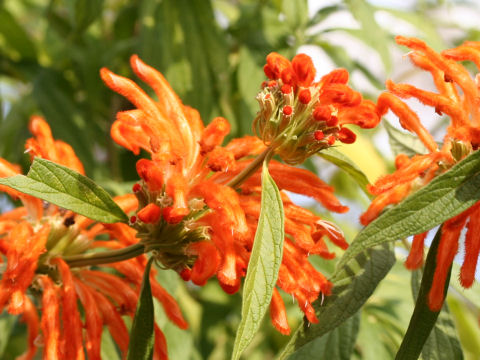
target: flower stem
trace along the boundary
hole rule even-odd
[[[78,267],[96,265],[112,263],[130,259],[138,256],[143,254],[145,249],[144,244],[138,243],[127,247],[116,250],[105,251],[80,255],[65,256],[63,259],[69,266],[70,268],[74,267]]]
[[[261,166],[263,162],[266,158],[270,159],[273,155],[274,148],[268,147],[260,154],[244,169],[226,184],[228,186],[234,188],[238,187],[240,185],[254,173]]]

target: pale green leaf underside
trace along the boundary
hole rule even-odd
[[[232,359],[237,360],[255,335],[269,306],[275,284],[282,259],[284,235],[284,218],[283,205],[278,188],[268,172],[268,165],[264,162],[262,174],[262,187],[261,210],[253,246],[243,290],[242,318],[236,335]]]
[[[334,164],[344,171],[353,178],[365,193],[367,196],[371,197],[371,194],[367,191],[366,187],[369,183],[368,179],[361,169],[349,158],[334,148],[330,147],[319,152],[318,155],[324,159]]]
[[[426,154],[429,152],[424,145],[418,137],[410,133],[405,132],[398,129],[394,127],[386,121],[384,121],[383,124],[388,133],[390,146],[395,156],[401,153],[409,156],[410,157],[419,154]]]
[[[97,185],[90,179],[68,168],[45,159],[35,158],[27,176],[19,175],[7,178],[0,178],[0,184],[5,185],[26,194],[33,196],[103,223],[127,222],[127,216],[113,200],[108,193]]]

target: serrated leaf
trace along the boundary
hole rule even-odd
[[[0,184],[8,186],[21,192],[41,199],[90,218],[97,221],[105,223],[124,222],[128,221],[128,217],[113,200],[108,193],[97,185],[90,179],[66,167],[45,159],[35,158],[27,175],[18,175],[6,178],[0,178]]]
[[[382,121],[383,124],[388,133],[390,146],[392,151],[395,156],[399,154],[405,154],[410,157],[419,154],[427,154],[428,150],[427,149],[418,137],[413,135],[413,134],[402,131],[394,127],[387,121]]]
[[[334,148],[330,147],[318,153],[318,157],[319,156],[328,161],[334,164],[344,171],[354,179],[367,196],[371,197],[371,194],[367,191],[366,187],[369,183],[369,182],[366,176],[363,172],[352,160],[342,153]]]
[[[320,337],[339,326],[350,317],[355,314],[372,294],[379,282],[384,278],[395,262],[395,258],[392,244],[384,244],[368,249],[356,256],[350,263],[343,267],[337,269],[331,279],[333,285],[332,295],[325,298],[323,305],[318,299],[313,305],[319,320],[319,324],[303,324],[303,326],[299,327],[281,353],[278,359],[285,359],[293,353],[301,351],[303,346],[309,346],[309,343]]]
[[[129,347],[127,356],[127,360],[147,360],[152,359],[153,355],[154,339],[154,305],[150,285],[150,281],[149,277],[151,267],[154,257],[151,257],[146,265],[135,315],[132,326],[130,337]]]
[[[415,234],[419,234],[429,230],[469,208],[480,199],[480,152],[476,151],[443,174],[439,176],[427,185],[413,194],[396,206],[382,214],[359,233],[345,253],[338,266],[343,266],[364,250],[376,245],[388,242],[392,242]]]
[[[360,311],[339,326],[326,334],[310,342],[288,357],[288,360],[309,360],[324,359],[347,360],[351,360],[360,325]]]
[[[232,359],[237,360],[254,337],[269,306],[275,284],[277,280],[283,252],[284,232],[284,219],[283,204],[279,190],[269,173],[267,162],[264,162],[262,173],[262,184],[261,207],[260,215],[243,290],[242,312],[242,318],[237,331],[233,350]]]
[[[398,360],[413,360],[418,358],[436,322],[439,315],[440,311],[431,311],[428,305],[428,295],[431,288],[435,271],[437,264],[437,254],[441,236],[441,228],[439,228],[433,241],[428,253],[422,278],[414,310],[406,333],[395,359]],[[445,284],[444,294],[446,295],[450,279],[451,271],[451,266],[450,266]],[[457,357],[448,357],[448,359],[460,359]],[[454,355],[459,355],[463,358],[458,352],[454,351]],[[445,337],[444,341],[448,340]],[[446,344],[442,344],[444,347]],[[431,359],[431,357],[426,358]]]
[[[455,325],[451,316],[447,303],[445,302],[443,305],[441,310],[431,332],[423,346],[422,352],[422,356],[424,359],[435,360],[442,360],[463,359],[462,349],[456,333]],[[419,270],[413,271],[411,277],[412,291],[415,301],[418,301],[418,295],[420,288],[423,272],[420,268]],[[422,322],[420,326],[424,326],[424,322]]]

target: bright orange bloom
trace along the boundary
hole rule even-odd
[[[467,42],[456,48],[437,53],[420,40],[398,36],[396,42],[413,50],[408,54],[413,64],[431,74],[438,93],[423,90],[408,84],[397,84],[389,80],[386,84],[388,91],[380,95],[377,105],[378,116],[383,116],[389,109],[397,115],[403,128],[416,134],[428,150],[428,154],[419,154],[409,158],[403,154],[398,155],[396,161],[396,171],[379,179],[369,190],[377,196],[361,218],[361,222],[365,225],[377,217],[386,206],[398,203],[409,194],[427,184],[435,177],[451,168],[454,164],[477,149],[480,143],[480,109],[478,101],[480,95],[478,74],[474,80],[465,68],[455,61],[471,60],[479,67],[480,42]],[[444,287],[448,271],[458,250],[459,236],[465,225],[467,229],[465,240],[465,256],[460,275],[461,284],[467,288],[473,284],[475,271],[480,249],[480,202],[469,209],[444,223],[437,256],[437,265],[429,298],[429,305],[432,310],[438,310],[442,307]],[[435,113],[449,115],[450,121],[441,149],[422,124],[416,113],[411,110],[400,98],[412,97],[435,109]],[[418,268],[423,262],[424,241],[427,233],[414,236],[411,252],[404,264],[410,269]]]
[[[121,315],[134,315],[146,260],[145,256],[103,266],[113,268],[116,272],[105,272],[100,268],[70,268],[61,256],[82,254],[96,248],[119,249],[138,242],[135,231],[125,224],[100,224],[84,217],[43,202],[36,198],[19,193],[7,187],[1,188],[11,195],[20,198],[24,206],[0,215],[0,252],[6,257],[6,268],[1,276],[0,287],[0,312],[6,307],[10,314],[21,314],[28,327],[28,349],[21,359],[33,359],[40,343],[44,344],[43,355],[45,359],[85,359],[84,351],[90,359],[100,359],[100,345],[103,326],[107,325],[113,338],[124,355],[128,349],[129,335]],[[43,157],[83,173],[83,167],[70,146],[53,138],[48,124],[41,117],[32,117],[29,127],[34,136],[26,142],[27,151],[33,156]],[[151,278],[153,294],[161,302],[168,317],[181,328],[188,327],[176,302],[156,281],[152,270]],[[114,199],[127,214],[139,205],[134,195],[128,195]],[[162,332],[156,328],[156,359],[167,359],[166,346]],[[0,158],[0,177],[11,176],[19,173],[19,168]],[[108,241],[94,240],[101,234],[111,237]],[[34,306],[34,302],[41,304],[41,320]],[[85,315],[83,322],[79,311],[78,300],[82,305]],[[84,336],[82,326],[86,329]]]
[[[347,85],[349,75],[346,69],[337,69],[322,77],[319,82],[314,82],[316,70],[310,57],[304,54],[298,54],[291,61],[276,53],[270,53],[267,57],[267,63],[264,67],[264,72],[270,80],[263,83],[263,90],[257,95],[257,99],[260,104],[260,111],[254,121],[253,127],[255,132],[268,146],[272,146],[285,162],[292,164],[302,163],[307,157],[321,150],[332,146],[337,140],[349,144],[355,141],[356,135],[344,125],[352,124],[365,128],[373,128],[378,124],[380,119],[376,112],[375,104],[371,101],[362,99],[361,94],[353,90]]]
[[[140,147],[150,153],[152,159],[140,159],[137,163],[137,172],[142,180],[132,188],[139,202],[138,214],[130,219],[147,249],[155,250],[156,257],[165,267],[177,270],[184,280],[189,280],[198,285],[204,285],[209,278],[216,276],[222,288],[228,293],[236,293],[245,275],[259,218],[261,191],[259,170],[252,173],[233,188],[228,184],[253,163],[254,157],[265,151],[266,147],[258,138],[249,136],[233,140],[224,147],[220,146],[231,128],[226,120],[218,116],[205,128],[196,110],[182,104],[162,74],[145,64],[136,56],[132,56],[131,65],[135,73],[153,89],[157,96],[156,101],[151,98],[132,80],[119,76],[104,68],[101,72],[102,79],[110,88],[126,97],[137,108],[119,113],[111,129],[112,138],[120,145],[139,155]],[[327,247],[325,239],[344,249],[348,246],[341,231],[334,225],[321,219],[309,211],[292,203],[286,194],[282,192],[285,214],[285,228],[286,234],[283,260],[277,285],[298,300],[299,305],[311,322],[318,322],[311,304],[321,293],[329,295],[332,284],[309,263],[308,255],[316,254],[329,259],[335,256]],[[333,189],[310,172],[272,161],[270,165],[270,172],[280,189],[311,196],[333,211],[344,212],[348,209],[341,205],[333,194]],[[290,333],[282,300],[276,289],[271,304],[272,323],[282,334]],[[293,62],[299,85],[311,82],[309,70],[300,63]],[[271,66],[273,72],[286,65],[280,62]]]

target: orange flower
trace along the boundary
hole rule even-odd
[[[253,128],[257,135],[289,164],[300,164],[309,156],[321,150],[332,146],[337,140],[349,144],[355,141],[356,135],[344,125],[354,124],[363,128],[373,128],[378,124],[380,119],[375,110],[375,105],[372,101],[362,99],[361,94],[353,90],[347,84],[349,75],[346,69],[337,69],[322,77],[319,82],[314,82],[316,70],[310,57],[304,54],[298,54],[291,61],[276,53],[270,53],[267,57],[267,63],[264,67],[265,74],[271,80],[263,83],[261,92],[257,95],[257,99],[260,104],[260,111],[254,121]]]
[[[100,268],[90,270],[86,267],[79,269],[70,267],[61,257],[81,254],[96,248],[120,249],[138,242],[135,231],[125,224],[100,224],[84,217],[62,209],[5,187],[1,189],[22,201],[24,206],[0,215],[0,251],[6,258],[6,268],[1,277],[0,288],[0,312],[6,306],[9,313],[20,314],[28,326],[28,349],[21,359],[33,359],[42,337],[44,345],[43,355],[47,359],[84,359],[84,346],[89,359],[100,359],[100,345],[103,325],[107,326],[122,353],[127,354],[129,335],[121,315],[134,315],[146,259],[144,255],[119,263],[104,265],[114,269],[116,273],[105,272]],[[40,156],[64,165],[83,173],[83,167],[70,146],[53,138],[48,124],[41,117],[32,117],[29,128],[35,136],[26,142],[27,151],[33,156]],[[181,328],[187,327],[176,302],[156,281],[152,272],[151,279],[154,296],[161,302],[168,317]],[[137,208],[137,200],[132,194],[114,199],[124,211],[129,212]],[[156,328],[156,358],[167,359],[166,346],[162,332]],[[0,158],[0,177],[18,174],[19,168]],[[83,322],[86,329],[84,338],[82,328],[82,320],[77,303],[79,299],[85,314]],[[111,237],[109,241],[99,241],[94,239],[101,234]],[[41,321],[35,308],[33,303],[41,303]]]
[[[398,36],[396,42],[413,50],[408,54],[413,64],[430,73],[437,89],[438,93],[423,90],[408,84],[396,84],[389,80],[386,85],[389,92],[381,94],[377,103],[378,116],[383,116],[389,109],[398,116],[402,127],[416,134],[428,150],[427,154],[416,155],[410,158],[403,154],[398,155],[396,161],[396,171],[379,179],[369,190],[377,196],[368,209],[361,217],[361,222],[365,225],[377,217],[386,206],[400,202],[409,194],[428,183],[436,176],[448,170],[457,162],[477,149],[480,143],[480,113],[478,101],[480,95],[478,75],[474,80],[462,65],[454,61],[472,60],[479,67],[480,42],[467,42],[456,48],[437,53],[420,40]],[[432,286],[429,295],[429,305],[432,310],[439,310],[443,302],[443,292],[448,270],[458,249],[458,242],[461,231],[466,225],[465,256],[460,275],[461,284],[467,288],[473,284],[475,271],[480,248],[479,227],[480,207],[478,203],[469,209],[444,223],[437,256],[437,263]],[[425,128],[418,117],[400,98],[414,97],[424,104],[433,107],[436,113],[449,115],[450,121],[441,149]],[[420,267],[423,261],[424,241],[427,233],[414,236],[411,252],[405,264],[410,270]],[[457,89],[463,90],[461,95]]]
[[[255,167],[268,150],[258,138],[249,136],[233,140],[224,147],[220,146],[231,128],[226,120],[218,116],[205,128],[197,111],[183,104],[160,73],[142,62],[137,56],[132,56],[131,65],[135,73],[155,91],[158,101],[153,100],[133,81],[115,74],[105,68],[101,70],[102,79],[110,88],[126,97],[135,105],[135,109],[118,113],[111,130],[112,138],[120,145],[139,155],[140,147],[150,153],[152,159],[140,159],[136,164],[141,181],[132,187],[139,203],[137,214],[131,218],[131,224],[147,248],[155,251],[156,258],[166,267],[178,271],[184,280],[190,280],[198,285],[204,285],[209,278],[216,276],[222,288],[228,293],[236,293],[246,272],[259,217],[261,192],[260,171]],[[309,263],[308,256],[313,253],[329,259],[336,256],[326,248],[325,238],[344,249],[348,246],[341,231],[334,225],[321,219],[309,211],[292,203],[286,194],[282,193],[285,212],[285,224],[286,236],[283,260],[277,285],[298,300],[299,305],[311,322],[318,322],[311,304],[322,293],[328,296],[332,284]],[[313,197],[333,212],[346,212],[347,208],[341,205],[333,194],[333,189],[310,172],[273,161],[270,165],[270,171],[279,188]],[[283,302],[276,289],[271,304],[272,323],[282,334],[289,334]],[[312,81],[310,71],[301,63],[293,62],[297,83],[305,85]],[[276,74],[290,63],[270,57],[268,61],[272,72]]]

